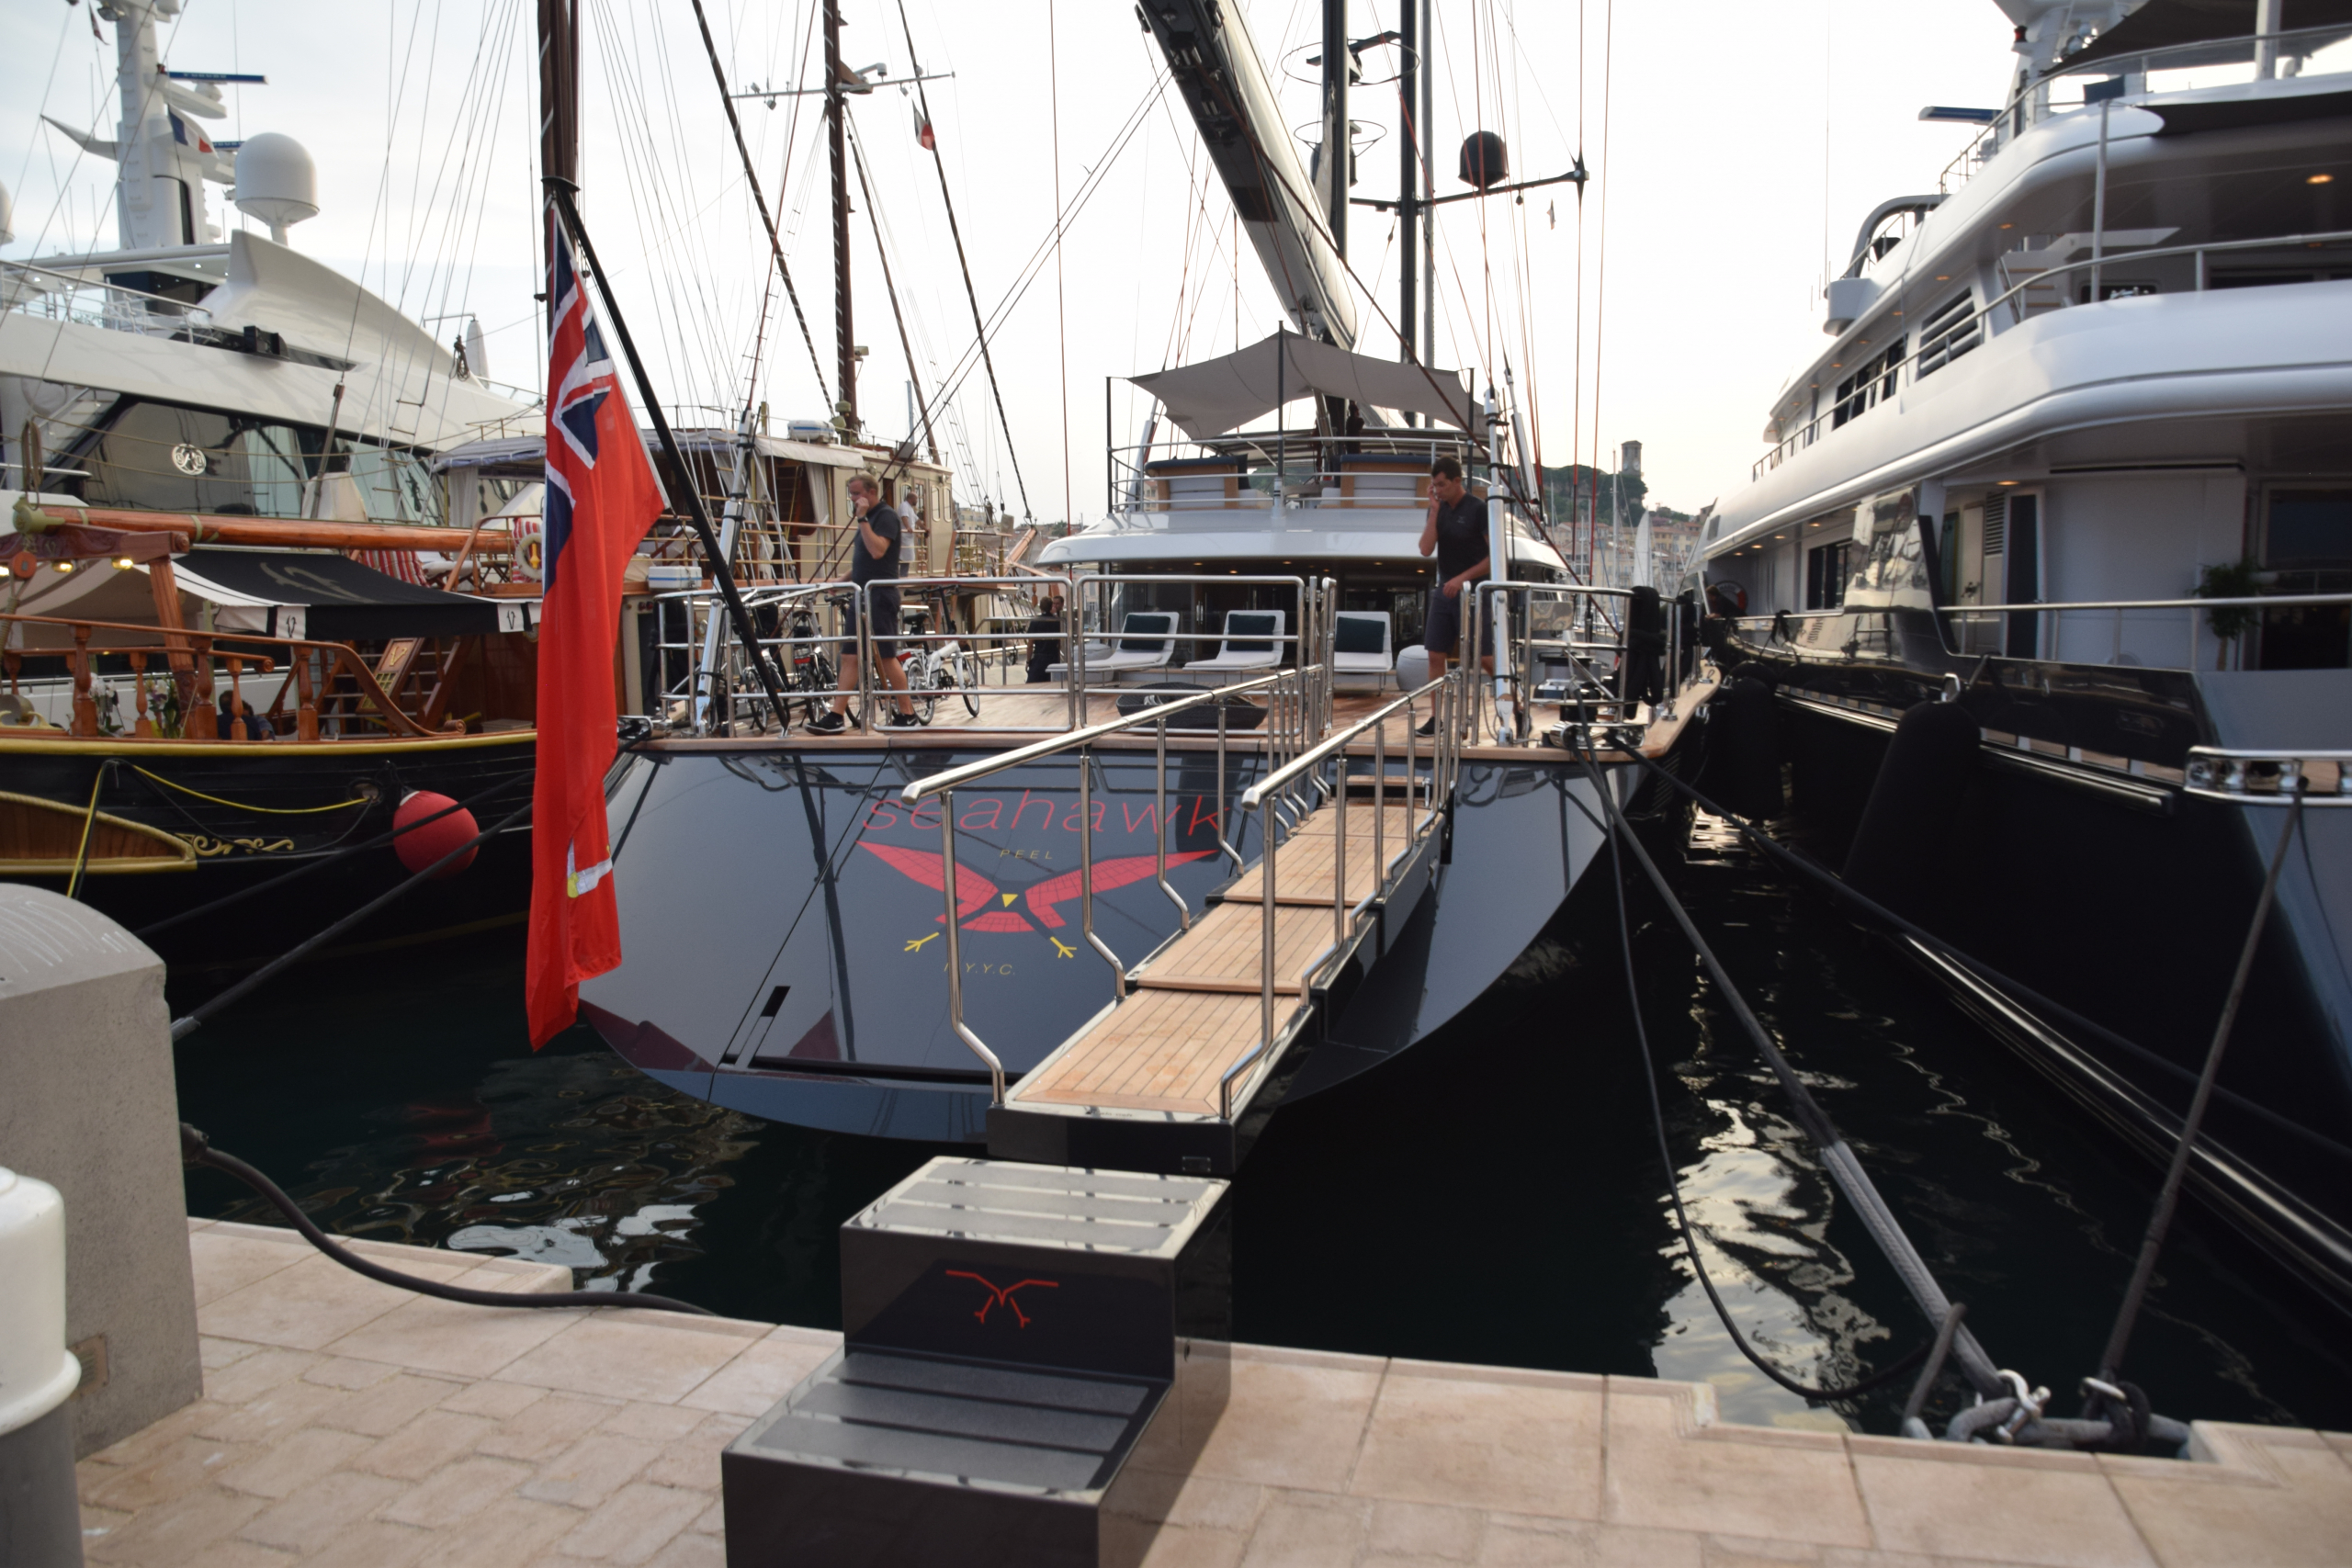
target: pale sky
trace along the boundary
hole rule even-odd
[[[1506,354],[1536,410],[1543,459],[1557,466],[1641,439],[1654,500],[1688,511],[1733,491],[1747,472],[1772,396],[1817,340],[1825,251],[1841,265],[1861,216],[1884,197],[1929,190],[1972,128],[1917,121],[1923,104],[1996,105],[2009,66],[2008,25],[1991,0],[1801,0],[1795,4],[1439,0],[1433,161],[1449,193],[1461,137],[1482,124],[1507,136],[1513,178],[1566,172],[1580,147],[1594,175],[1584,197],[1581,332],[1575,186],[1448,207],[1439,233],[1440,363],[1490,367]],[[1102,513],[1105,379],[1230,349],[1273,330],[1273,299],[1246,243],[1235,269],[1230,209],[1172,89],[1146,107],[1161,62],[1125,0],[906,1],[930,89],[933,118],[983,310],[1005,299],[1051,231],[1057,195],[1074,199],[1140,107],[1143,119],[991,342],[1030,505],[1041,519]],[[368,6],[296,0],[192,0],[164,42],[173,67],[266,73],[269,85],[231,90],[219,138],[284,130],[318,160],[322,213],[292,231],[296,247],[356,275],[416,316],[479,315],[493,378],[537,386],[534,6],[527,0],[401,0]],[[584,208],[619,299],[671,403],[739,407],[748,389],[781,421],[826,413],[808,350],[781,297],[769,301],[756,389],[749,383],[772,269],[686,0],[586,0]],[[112,168],[39,123],[34,109],[113,135],[113,47],[92,37],[90,6],[6,0],[0,21],[0,180],[15,198],[16,259],[110,239]],[[856,102],[898,287],[926,387],[951,379],[958,495],[1019,503],[1006,443],[979,373],[958,374],[975,334],[930,157],[914,141],[912,101],[888,88]],[[831,248],[820,99],[739,105],[828,380],[834,369]],[[800,51],[817,0],[706,0],[731,86],[815,82],[822,39]],[[905,366],[863,198],[853,232],[862,412],[885,440],[908,430]],[[1394,196],[1398,159],[1392,51],[1380,50],[1357,92],[1360,196]],[[1359,299],[1363,352],[1393,355],[1396,258],[1389,217],[1357,208],[1350,257],[1379,308]],[[1320,44],[1314,0],[1253,0],[1245,13],[1276,76]],[[897,0],[843,0],[847,61],[907,73]],[[1395,0],[1351,0],[1355,37],[1395,27]],[[1119,443],[1136,441],[1148,403],[1121,384],[1113,401]],[[1286,78],[1283,103],[1294,127],[1316,118],[1312,84]]]

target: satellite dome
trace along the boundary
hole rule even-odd
[[[283,244],[287,228],[315,216],[319,210],[315,165],[308,151],[296,140],[281,133],[266,132],[246,140],[236,153],[234,199],[240,210],[269,225],[273,239]]]
[[[0,244],[6,244],[13,242],[13,215],[11,200],[6,186],[0,184]]]

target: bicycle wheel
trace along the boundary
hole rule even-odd
[[[968,716],[977,717],[980,712],[976,687],[982,668],[977,660],[967,660],[960,652],[942,666],[940,683],[943,687],[961,688],[960,696]]]
[[[918,719],[922,724],[929,725],[935,716],[938,699],[934,687],[940,677],[933,673],[928,660],[917,660],[908,672],[908,694]],[[884,694],[877,691],[877,699]]]

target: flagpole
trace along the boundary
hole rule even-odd
[[[603,287],[604,273],[575,208],[572,181],[548,175],[542,182],[567,231],[585,260],[582,276],[594,278],[604,307],[603,317],[613,327],[662,450],[678,479],[673,491],[673,510],[683,511],[701,542],[738,637],[746,649],[780,725],[789,726],[788,710],[779,679],[759,645],[755,623],[741,597],[690,469],[665,417],[616,300]],[[686,505],[676,505],[681,491]]]

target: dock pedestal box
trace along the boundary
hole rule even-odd
[[[1170,1394],[1186,1346],[1230,1339],[1230,1250],[1224,1181],[946,1157],[933,1160],[841,1229],[844,1347],[728,1447],[721,1460],[729,1566],[889,1564],[1096,1568],[1105,1561],[1113,1494],[1125,1463],[1153,1422],[1179,1420]],[[1203,1357],[1187,1374],[1182,1423],[1204,1428],[1223,1407],[1222,1357]]]

